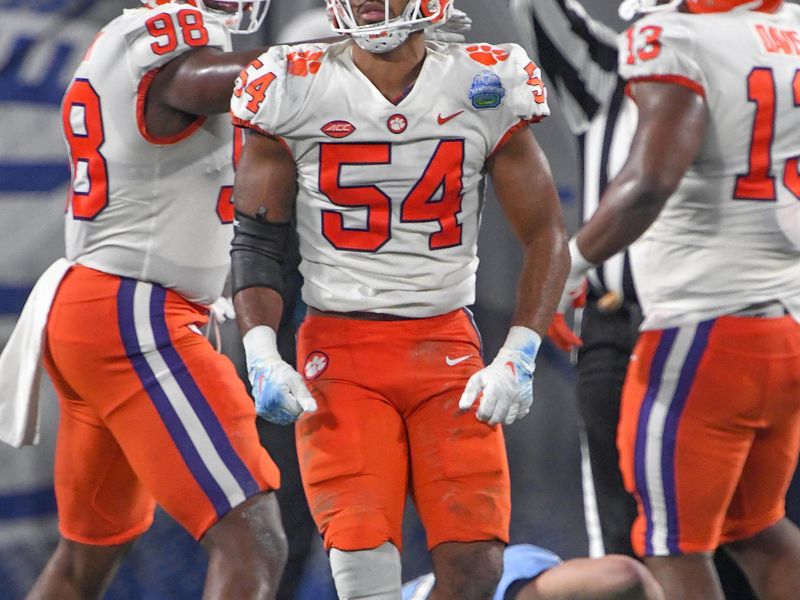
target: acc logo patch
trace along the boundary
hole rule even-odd
[[[479,109],[490,109],[497,108],[501,103],[506,93],[499,76],[489,70],[485,70],[474,77],[468,95],[474,108]]]
[[[356,127],[347,121],[341,120],[336,120],[328,123],[321,128],[321,131],[331,138],[335,138],[337,139],[346,137],[352,134],[356,129]]]
[[[407,129],[408,123],[407,119],[401,114],[393,114],[387,121],[387,126],[390,131],[395,134],[401,134]]]
[[[312,380],[320,376],[327,368],[329,363],[329,359],[325,353],[319,351],[315,351],[308,355],[304,368],[304,373],[306,380]]]

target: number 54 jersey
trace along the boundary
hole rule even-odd
[[[427,54],[413,89],[395,104],[386,99],[353,62],[351,41],[327,45],[280,46],[271,49],[243,71],[232,98],[233,123],[281,139],[296,162],[298,178],[297,217],[304,280],[303,299],[309,305],[325,311],[367,311],[419,318],[434,316],[473,303],[477,264],[476,245],[487,161],[514,131],[549,114],[541,73],[519,45],[469,45],[426,42]]]
[[[73,175],[66,218],[67,257],[85,266],[115,275],[153,282],[175,290],[190,301],[208,304],[220,296],[229,268],[229,248],[231,237],[234,134],[227,114],[188,119],[181,130],[163,138],[149,132],[144,117],[150,87],[160,67],[192,49],[207,46],[229,51],[230,33],[218,19],[187,4],[168,4],[155,9],[127,10],[101,31],[76,72],[62,103],[63,128],[70,153]]]
[[[734,312],[752,304],[780,300],[798,321],[800,316],[800,6],[778,0],[765,0],[759,10],[751,10],[752,3],[731,10],[704,14],[676,12],[653,13],[635,24],[620,39],[620,72],[627,80],[680,83],[705,98],[709,125],[697,157],[658,218],[638,244],[631,263],[645,314],[644,329],[659,329],[691,324]]]

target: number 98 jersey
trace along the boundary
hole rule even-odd
[[[231,237],[234,134],[227,115],[200,117],[171,137],[157,137],[148,132],[144,117],[148,91],[157,71],[169,61],[194,48],[206,46],[230,50],[230,34],[223,24],[210,15],[185,4],[168,4],[156,9],[127,10],[104,28],[96,38],[74,76],[62,103],[62,122],[72,164],[72,179],[66,218],[67,257],[83,265],[115,275],[153,282],[175,290],[190,301],[208,304],[220,296],[229,268],[229,248]]]
[[[522,48],[513,44],[498,46],[427,42],[427,55],[413,89],[395,104],[386,99],[352,61],[352,42],[273,47],[241,73],[232,99],[233,123],[281,139],[296,162],[298,177],[297,216],[304,281],[303,298],[308,305],[327,311],[366,311],[418,318],[438,315],[474,302],[475,273],[477,268],[476,242],[482,204],[486,162],[514,130],[549,114],[541,73]]]

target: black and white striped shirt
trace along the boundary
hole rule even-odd
[[[580,150],[582,215],[585,222],[593,214],[608,183],[619,171],[627,158],[636,125],[636,106],[624,95],[624,82],[617,73],[618,52],[615,31],[591,18],[576,0],[511,0],[511,9],[517,27],[548,78],[567,121],[578,141]],[[624,252],[603,263],[590,277],[591,284],[590,297],[598,298],[610,290],[620,294],[626,302],[636,302],[636,294],[631,273],[628,253]]]

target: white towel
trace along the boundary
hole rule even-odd
[[[0,440],[14,447],[37,444],[39,440],[39,397],[43,346],[46,326],[51,306],[61,281],[72,265],[70,261],[62,258],[53,263],[40,277],[27,300],[19,319],[0,357]]]

